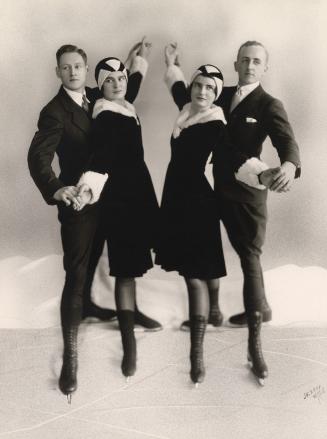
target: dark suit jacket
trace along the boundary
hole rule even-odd
[[[241,103],[230,113],[230,107],[232,98],[236,90],[236,87],[225,87],[217,102],[223,109],[226,117],[229,136],[232,143],[243,154],[250,158],[255,157],[260,158],[263,143],[267,136],[269,136],[273,145],[276,149],[281,162],[290,161],[296,166],[296,177],[300,177],[300,164],[299,149],[282,103],[277,99],[266,93],[260,85],[243,99]],[[265,200],[267,195],[267,191],[255,189],[237,182],[232,178],[231,173],[228,177],[228,170],[222,161],[217,157],[213,162],[213,169],[216,185],[216,190],[223,196],[240,201],[249,202],[261,202]]]
[[[89,145],[89,139],[91,128],[91,120],[89,115],[77,104],[72,100],[62,86],[58,93],[41,111],[38,123],[38,130],[35,134],[28,152],[28,164],[31,175],[46,202],[51,205],[58,202],[52,197],[56,191],[62,187],[76,184],[85,169],[90,158],[91,152]],[[143,76],[137,71],[129,79],[126,99],[132,102],[136,98]],[[99,89],[86,88],[86,94],[92,106],[99,95]],[[52,167],[52,163],[56,153],[58,156],[61,174],[57,177]]]
[[[267,196],[267,190],[259,190],[236,181],[234,175],[242,161],[237,160],[234,151],[240,151],[241,157],[248,158],[255,157],[259,158],[262,151],[262,144],[268,135],[277,151],[281,162],[289,161],[297,166],[296,177],[300,176],[300,166],[299,149],[282,103],[265,92],[260,85],[243,99],[241,103],[230,113],[230,104],[237,87],[224,87],[216,105],[223,107],[226,118],[230,144],[233,146],[233,150],[224,152],[220,149],[214,151],[213,158],[213,170],[216,192],[220,196],[240,202],[261,203],[265,201]],[[173,98],[180,109],[190,100],[189,94],[185,92],[185,88],[182,82],[178,81],[172,85]]]

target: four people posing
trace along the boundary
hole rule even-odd
[[[220,234],[219,217],[224,223],[231,243],[239,255],[244,276],[244,303],[246,312],[231,318],[231,322],[240,325],[249,324],[248,356],[253,365],[253,372],[260,380],[268,376],[260,344],[260,324],[271,319],[271,312],[265,298],[260,256],[265,233],[267,188],[280,192],[289,190],[295,176],[301,174],[298,148],[282,104],[263,91],[259,83],[261,77],[267,69],[268,53],[260,43],[248,42],[241,46],[235,64],[240,86],[223,88],[223,76],[218,68],[209,64],[201,66],[193,75],[188,88],[178,63],[177,45],[166,48],[167,82],[176,103],[181,111],[176,121],[171,139],[172,156],[167,172],[160,211],[158,207],[151,179],[144,161],[140,122],[131,101],[135,99],[146,68],[145,59],[149,46],[144,40],[130,52],[130,75],[118,58],[105,58],[95,67],[98,90],[85,88],[87,66],[85,53],[74,46],[63,46],[57,53],[57,73],[63,84],[59,93],[41,112],[38,128],[29,151],[30,173],[48,204],[58,204],[66,276],[61,305],[61,316],[64,344],[63,365],[58,385],[64,394],[70,395],[77,389],[77,340],[78,326],[83,316],[93,314],[84,310],[86,306],[99,312],[97,317],[109,319],[115,315],[112,310],[97,309],[90,299],[91,284],[98,259],[107,240],[111,275],[116,276],[115,295],[124,353],[121,372],[127,377],[134,374],[136,367],[136,345],[133,328],[137,322],[151,330],[160,329],[160,325],[140,312],[135,305],[135,278],[143,275],[152,265],[150,249],[156,249],[156,262],[166,270],[177,270],[185,279],[189,296],[190,321],[183,324],[191,329],[191,380],[197,384],[204,379],[203,340],[207,321],[219,327],[223,319],[218,306],[219,277],[226,275]],[[262,144],[268,134],[277,150],[283,165],[270,170],[260,159]],[[212,157],[215,186],[214,192],[203,174],[210,153]],[[57,178],[51,166],[55,152],[58,154],[61,173]],[[93,125],[91,129],[90,106],[93,111]]]

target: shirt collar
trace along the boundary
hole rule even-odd
[[[70,90],[63,86],[64,89],[74,102],[81,107],[83,107],[82,106],[83,95],[87,96],[86,95],[85,89],[83,93],[78,92]],[[90,101],[86,98],[87,102],[90,103]]]
[[[260,83],[259,82],[255,82],[255,83],[244,85],[240,86],[240,85],[237,86],[237,90],[240,90],[241,88],[242,96],[247,95],[251,92],[256,88],[258,87]]]

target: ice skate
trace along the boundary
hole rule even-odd
[[[255,312],[249,313],[248,318],[249,333],[248,344],[248,356],[247,356],[249,364],[254,375],[260,385],[264,387],[265,380],[268,376],[268,369],[263,356],[261,344],[260,333],[261,326],[262,320],[262,314],[257,311]]]

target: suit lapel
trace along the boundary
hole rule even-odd
[[[221,95],[216,103],[216,105],[221,106],[224,110],[224,111],[229,113],[229,111],[232,99],[237,88],[236,86],[234,87],[224,87]]]
[[[82,109],[79,105],[75,103],[65,91],[62,86],[59,91],[58,95],[66,111],[71,114],[71,119],[73,124],[86,133],[89,133],[90,127],[91,122],[89,117],[85,110]]]
[[[223,109],[225,116],[226,120],[228,121],[230,115],[230,111],[229,111],[231,103],[232,98],[236,90],[236,86],[234,87],[224,87],[222,92],[215,104]]]
[[[250,93],[234,108],[230,114],[232,115],[235,111],[240,112],[245,111],[243,110],[248,110],[249,107],[255,106],[258,99],[259,99],[263,92],[263,90],[260,83],[258,87],[257,87]],[[231,104],[231,99],[230,102]]]

